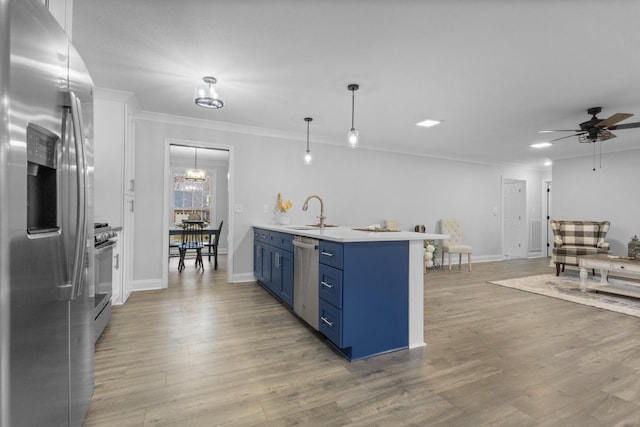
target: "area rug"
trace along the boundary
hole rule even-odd
[[[551,297],[612,311],[637,317],[640,317],[640,299],[618,296],[602,292],[582,292],[580,289],[580,279],[577,273],[570,272],[564,273],[558,277],[553,274],[549,274],[497,281],[489,281],[489,283]],[[600,278],[594,279],[590,278],[589,283],[597,283]],[[624,282],[617,281],[611,280],[618,285],[624,285]]]

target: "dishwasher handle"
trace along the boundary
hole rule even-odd
[[[316,244],[313,244],[305,243],[294,240],[292,242],[294,246],[306,249],[312,249],[316,250],[320,247]]]

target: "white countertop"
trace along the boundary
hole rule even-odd
[[[254,227],[263,229],[325,240],[340,242],[363,242],[386,241],[398,241],[435,240],[448,239],[449,235],[445,234],[421,233],[405,231],[391,232],[362,231],[354,229],[350,227],[326,227],[322,229],[303,225],[275,225],[255,224]]]

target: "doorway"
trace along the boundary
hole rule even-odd
[[[526,236],[526,182],[521,180],[503,179],[503,258],[526,258],[528,247]]]
[[[218,244],[218,254],[227,254],[219,259],[226,260],[227,279],[232,278],[232,257],[231,252],[233,237],[232,232],[233,220],[230,209],[233,194],[231,182],[232,172],[232,147],[205,142],[178,140],[165,140],[165,182],[163,218],[164,231],[162,287],[167,288],[168,281],[169,260],[172,254],[170,246],[170,230],[177,224],[181,225],[183,219],[198,218],[212,228],[218,228],[221,221],[225,221]],[[194,179],[187,178],[189,168],[203,174],[202,178]],[[205,268],[209,268],[209,264],[205,262]],[[210,266],[213,270],[213,258]]]

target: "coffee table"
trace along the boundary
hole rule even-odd
[[[580,276],[580,285],[581,291],[593,290],[633,297],[640,298],[640,283],[628,282],[613,283],[608,280],[609,274],[631,278],[640,278],[640,259],[631,259],[612,256],[604,254],[582,256],[579,258]],[[601,279],[600,283],[596,284],[588,285],[587,281],[588,273],[592,269],[596,269],[600,271]]]

